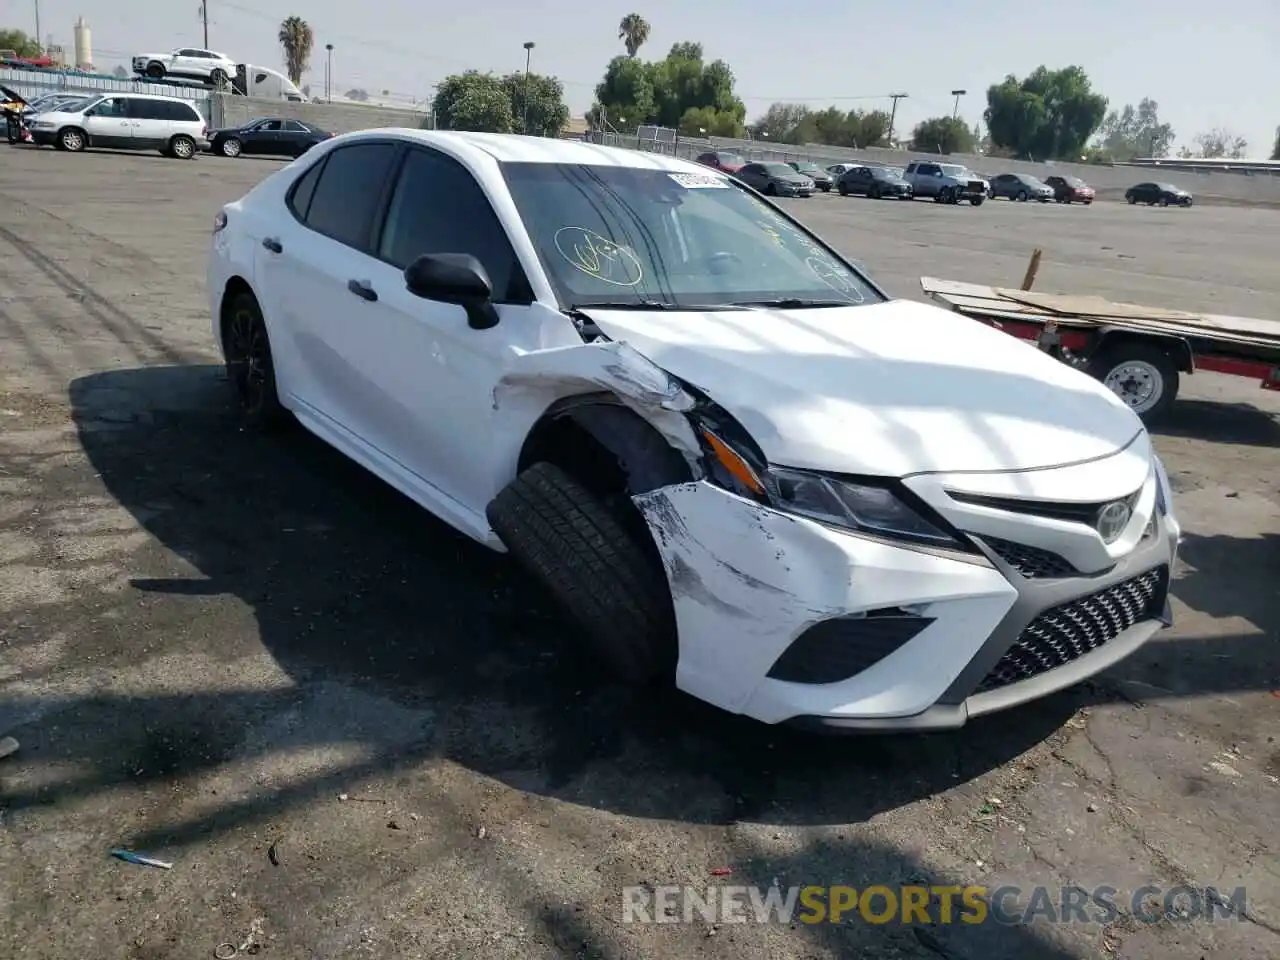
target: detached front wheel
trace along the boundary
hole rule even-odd
[[[1154,345],[1141,343],[1126,343],[1107,348],[1089,360],[1087,371],[1115,393],[1146,423],[1151,424],[1163,418],[1175,400],[1180,386],[1180,376],[1177,364],[1169,354]]]
[[[673,607],[665,572],[642,517],[625,496],[613,505],[592,492],[562,468],[547,462],[539,462],[526,469],[496,497],[485,512],[491,525],[511,553],[553,597],[578,625],[587,649],[621,681],[641,685],[672,677],[678,651]]]

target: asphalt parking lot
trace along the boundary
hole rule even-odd
[[[1187,539],[1174,591],[1177,626],[1092,684],[944,736],[828,740],[791,735],[721,715],[679,696],[631,699],[580,663],[552,609],[516,572],[305,435],[269,441],[238,430],[208,332],[202,265],[213,213],[278,165],[271,161],[59,153],[11,147],[0,165],[0,726],[22,745],[0,768],[0,956],[211,957],[220,943],[268,957],[917,958],[1265,958],[1280,955],[1280,880],[1274,822],[1280,794],[1280,398],[1246,381],[1196,375],[1157,445],[1169,466]],[[1089,208],[991,202],[978,209],[821,196],[789,206],[898,295],[917,296],[919,274],[1006,285],[1019,281],[1032,248],[1045,250],[1037,288],[1280,319],[1280,286],[1273,251],[1280,211],[1228,207],[1157,210],[1100,202]],[[1247,908],[1233,919],[1119,916],[1107,924],[1003,924],[638,925],[621,923],[624,885],[765,884],[1003,884],[1119,888],[1124,899],[1141,886],[1247,889]],[[120,846],[173,862],[167,871],[108,858]]]

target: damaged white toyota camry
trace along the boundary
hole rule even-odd
[[[941,308],[891,299],[847,260],[777,206],[719,172],[664,156],[530,137],[377,129],[331,139],[218,212],[207,271],[214,331],[246,418],[262,426],[290,416],[460,531],[521,561],[576,622],[588,649],[628,682],[670,679],[693,696],[761,721],[853,730],[949,728],[1075,683],[1128,655],[1169,622],[1168,587],[1179,536],[1166,476],[1140,420],[1105,386],[1011,337]]]

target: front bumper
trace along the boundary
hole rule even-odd
[[[680,641],[676,686],[721,708],[766,722],[838,731],[951,730],[975,716],[1009,708],[1075,684],[1125,658],[1169,623],[1168,587],[1178,539],[1177,523],[1154,507],[1154,479],[1148,478],[1134,512],[1133,547],[1100,572],[1047,578],[1025,566],[1027,550],[988,533],[972,535],[981,552],[976,555],[914,547],[848,532],[766,508],[702,482],[665,488],[636,498],[662,555],[674,601]],[[1082,541],[1063,548],[1080,565],[1090,546]]]
[[[39,146],[52,146],[56,144],[57,135],[55,130],[29,130],[32,142]]]

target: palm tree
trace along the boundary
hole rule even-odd
[[[311,54],[314,43],[314,35],[312,29],[306,21],[297,16],[290,16],[281,23],[278,34],[278,39],[283,48],[287,73],[291,81],[296,85],[300,83],[302,75],[309,67]]]
[[[634,58],[642,45],[648,40],[650,33],[650,25],[642,16],[636,13],[630,13],[622,18],[619,24],[619,31],[618,38],[624,42],[628,57]]]

